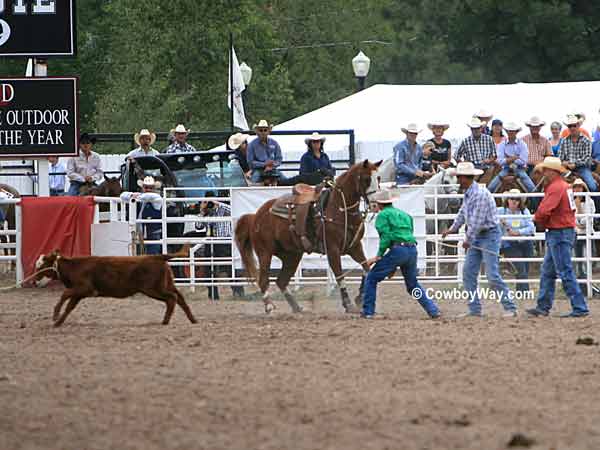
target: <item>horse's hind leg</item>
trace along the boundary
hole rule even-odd
[[[263,300],[265,309],[265,313],[269,314],[271,312],[275,309],[275,307],[271,300],[270,295],[268,291],[269,287],[269,273],[272,257],[271,251],[268,249],[258,250],[259,267],[258,284],[260,289],[263,294]]]
[[[294,274],[304,254],[301,253],[297,254],[289,254],[281,255],[280,258],[284,264],[276,281],[277,285],[283,294],[286,300],[294,313],[302,312],[302,308],[298,304],[296,300],[289,290],[288,287],[290,280]]]

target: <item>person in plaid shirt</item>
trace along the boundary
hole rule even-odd
[[[191,145],[187,143],[187,137],[190,130],[186,129],[184,125],[180,124],[173,130],[173,134],[175,141],[163,151],[168,154],[173,153],[196,152],[196,148]]]
[[[525,122],[531,133],[522,139],[528,148],[527,174],[529,175],[535,166],[543,161],[546,156],[553,156],[552,148],[549,140],[539,134],[541,129],[546,123],[538,117],[534,115],[529,121]]]
[[[577,173],[585,182],[590,191],[597,191],[598,187],[592,175],[591,167],[592,163],[592,144],[590,140],[580,132],[580,123],[576,116],[570,115],[564,123],[569,129],[569,136],[562,140],[558,155],[564,167]]]
[[[471,129],[472,135],[463,140],[455,156],[457,161],[463,161],[472,162],[477,169],[488,169],[496,161],[496,146],[492,137],[486,134],[482,134],[482,129],[483,123],[475,116],[468,125]]]

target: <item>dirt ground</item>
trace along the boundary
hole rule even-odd
[[[41,449],[87,450],[128,449],[274,449],[503,449],[517,432],[536,441],[534,449],[600,449],[600,346],[575,344],[578,338],[587,336],[600,340],[600,309],[592,302],[592,316],[584,319],[502,319],[498,304],[487,305],[485,319],[457,319],[453,317],[466,309],[465,303],[440,303],[445,319],[428,321],[420,308],[399,286],[386,286],[377,304],[385,319],[367,321],[343,314],[338,298],[328,299],[319,288],[299,292],[306,313],[293,316],[284,302],[277,302],[278,310],[266,318],[260,301],[234,301],[228,296],[218,304],[208,303],[203,291],[195,294],[184,292],[200,323],[192,326],[178,308],[170,325],[160,326],[165,306],[148,298],[84,300],[61,329],[51,327],[51,311],[62,289],[58,288],[16,290],[0,293],[0,450]],[[558,301],[555,314],[568,311],[567,301]]]

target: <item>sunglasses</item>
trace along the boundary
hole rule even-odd
[[[570,129],[579,127],[577,126],[579,125],[572,124],[570,125],[568,125],[569,130]]]
[[[256,130],[258,131],[256,132],[263,133],[270,131],[266,128],[260,128]]]

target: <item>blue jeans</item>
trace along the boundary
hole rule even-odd
[[[550,230],[546,232],[546,250],[542,268],[540,283],[540,288],[537,301],[537,309],[543,313],[548,314],[552,308],[554,299],[556,278],[560,277],[562,281],[563,289],[569,298],[574,314],[587,314],[589,311],[581,290],[576,280],[574,271],[572,266],[571,255],[574,243],[575,236],[575,230],[570,228],[555,230]]]
[[[527,174],[525,168],[518,168],[513,170],[514,174],[520,179],[523,185],[524,185],[528,192],[532,192],[535,188],[535,185]],[[501,178],[506,176],[510,173],[510,169],[508,166],[504,166],[501,171],[490,183],[488,187],[488,190],[493,193],[500,187],[501,182]]]
[[[576,169],[575,171],[579,176],[585,182],[589,189],[589,190],[594,192],[598,191],[598,187],[592,175],[592,171],[589,167],[581,166]]]
[[[499,253],[502,234],[499,226],[488,231],[480,233],[476,236],[466,254],[463,270],[463,282],[464,288],[469,294],[469,309],[471,314],[480,315],[482,311],[481,300],[477,292],[479,272],[483,261],[490,289],[495,290],[500,297],[500,301],[506,311],[516,311],[516,306],[509,294],[508,288],[501,276],[499,270]],[[473,248],[477,247],[481,249]]]
[[[412,176],[405,174],[397,174],[395,180],[398,185],[406,185],[411,183],[416,177],[416,175],[412,175]]]
[[[64,189],[60,190],[61,189],[50,189],[49,194],[50,192],[50,196],[61,196],[65,195]]]
[[[399,267],[401,269],[407,291],[413,296],[431,317],[435,317],[440,314],[436,305],[427,295],[425,291],[418,282],[417,277],[417,251],[416,246],[401,246],[397,245],[390,248],[386,254],[372,267],[367,276],[364,289],[363,310],[363,315],[372,315],[375,311],[377,284],[382,281]]]
[[[79,196],[79,192],[80,188],[83,184],[83,183],[75,181],[70,181],[70,186],[67,195],[70,196]]]
[[[257,169],[253,169],[251,175],[251,182],[254,183],[260,183],[263,181],[263,177],[264,169],[259,168]],[[273,171],[276,172],[279,176],[279,181],[281,181],[285,179],[285,178],[281,172],[277,168]]]

